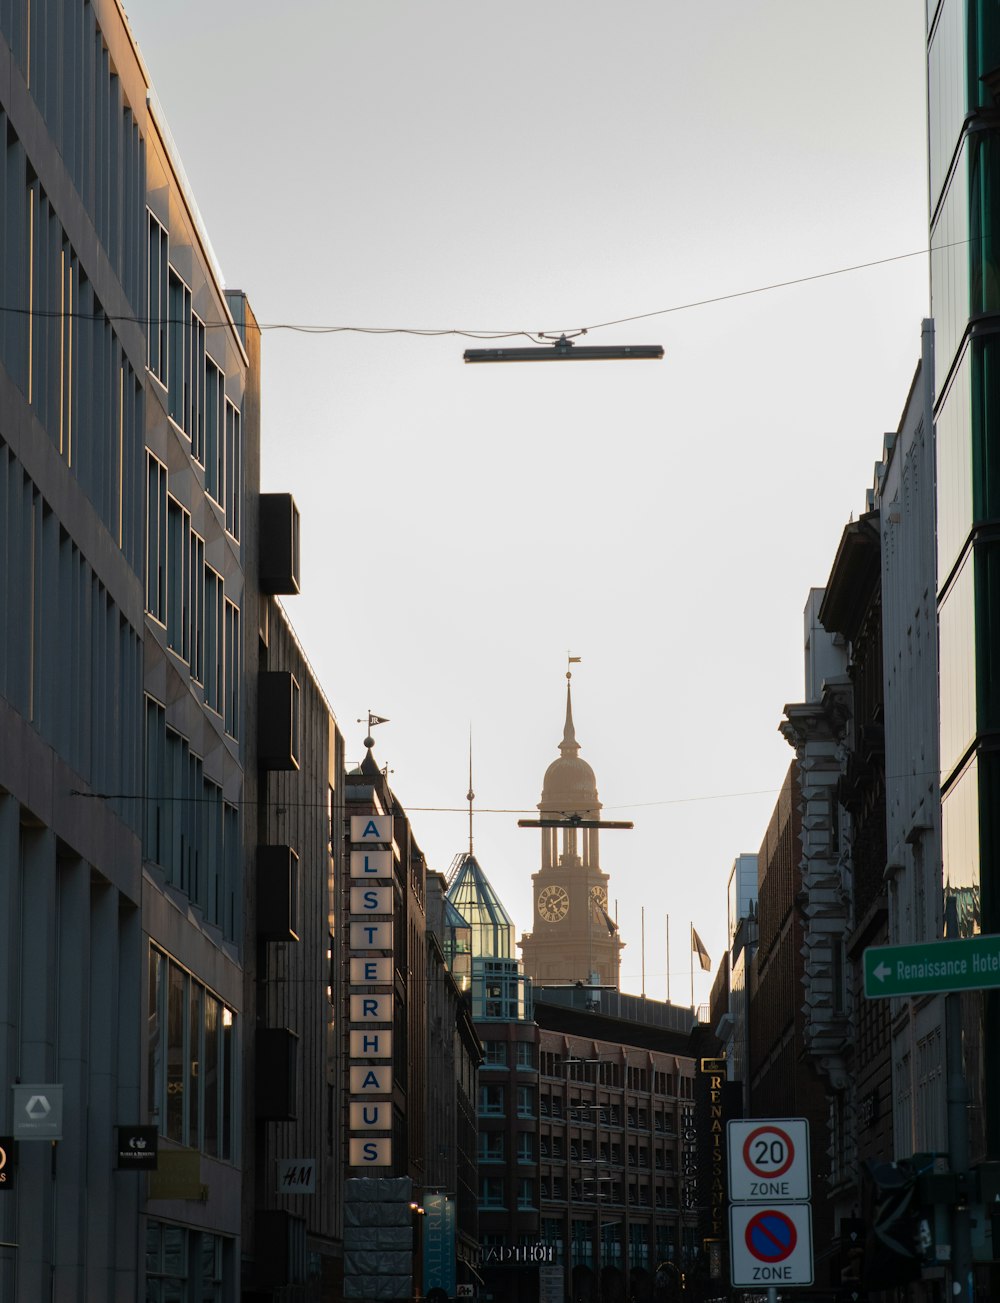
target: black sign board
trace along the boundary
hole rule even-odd
[[[154,1126],[117,1126],[117,1169],[156,1170],[158,1163],[158,1129]]]
[[[13,1189],[15,1182],[15,1142],[12,1136],[0,1136],[0,1192]]]

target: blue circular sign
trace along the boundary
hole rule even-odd
[[[776,1263],[786,1260],[795,1249],[798,1237],[795,1225],[789,1217],[774,1208],[756,1213],[747,1224],[744,1237],[747,1248],[753,1257],[763,1263]]]

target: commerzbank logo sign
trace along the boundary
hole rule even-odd
[[[40,1084],[36,1085],[18,1084],[13,1087],[13,1137],[19,1140],[58,1140],[63,1138],[63,1088],[61,1084]]]

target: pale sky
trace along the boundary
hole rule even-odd
[[[923,0],[717,0],[632,0],[488,4],[457,0],[258,0],[127,0],[127,10],[229,287],[245,289],[262,324],[566,331],[884,259],[896,262],[591,332],[587,343],[662,343],[663,362],[464,366],[465,339],[265,331],[263,342],[263,489],[292,492],[302,513],[303,593],[285,603],[348,741],[348,756],[360,760],[366,710],[388,717],[375,747],[433,868],[444,870],[467,845],[468,736],[473,729],[476,855],[522,931],[529,927],[539,837],[496,810],[533,809],[562,734],[567,650],[583,658],[573,677],[576,736],[595,771],[607,818],[635,819],[635,831],[603,834],[601,856],[624,939],[622,989],[641,991],[640,908],[646,907],[646,994],[666,995],[665,917],[670,916],[672,999],[689,1003],[688,921],[693,921],[716,966],[725,942],[726,882],[735,855],[758,849],[792,752],[776,730],[785,704],[803,697],[802,614],[809,588],[825,584],[843,525],[862,510],[885,432],[896,428],[918,357],[921,318],[929,313],[926,257],[927,238]],[[707,1000],[711,975],[697,974],[695,1000]]]

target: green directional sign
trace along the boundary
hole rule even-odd
[[[869,998],[878,998],[1000,988],[1000,935],[980,935],[971,938],[906,945],[869,947],[864,953],[864,995]]]

